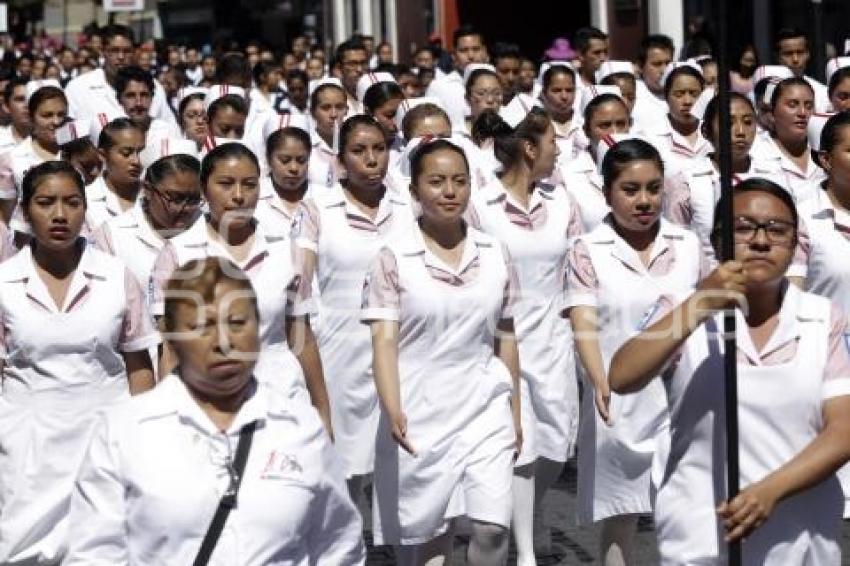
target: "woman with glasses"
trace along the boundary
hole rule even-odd
[[[115,402],[153,387],[152,363],[147,350],[160,342],[146,307],[142,287],[121,261],[93,247],[80,234],[85,219],[86,203],[83,180],[68,162],[48,161],[29,169],[22,182],[21,207],[33,239],[20,252],[0,265],[0,372],[3,381],[0,396],[0,477],[0,564],[60,564],[67,547],[68,514],[73,482],[99,412]]]
[[[622,394],[639,391],[661,374],[670,415],[669,446],[665,458],[656,460],[654,516],[662,564],[725,564],[727,541],[743,538],[743,564],[841,564],[839,541],[844,500],[835,472],[850,458],[850,355],[845,339],[846,315],[826,298],[801,291],[785,278],[796,247],[798,218],[794,200],[784,188],[765,179],[751,178],[738,185],[731,196],[735,220],[733,228],[735,260],[724,263],[703,280],[695,292],[659,301],[659,312],[669,311],[628,341],[615,355],[608,375],[612,390]],[[731,309],[736,319],[740,477],[741,493],[727,501],[724,420],[724,313]],[[722,243],[719,222],[715,222],[712,241],[718,249]]]
[[[693,289],[706,269],[697,236],[661,218],[664,171],[660,154],[650,143],[630,138],[613,145],[602,158],[603,193],[612,211],[596,229],[578,238],[568,254],[566,310],[572,323],[575,345],[586,378],[581,406],[578,445],[579,459],[578,482],[579,518],[581,523],[601,522],[601,565],[619,565],[633,563],[632,544],[639,514],[650,514],[650,470],[657,444],[667,420],[663,389],[658,380],[652,380],[642,392],[622,395],[610,393],[607,376],[612,358],[618,347],[639,330],[660,296],[676,295]]]
[[[503,96],[503,91],[501,83],[495,69],[488,65],[476,65],[474,70],[467,70],[468,75],[465,81],[466,101],[470,107],[471,113],[466,122],[467,133],[471,134],[473,130],[473,125],[481,114],[486,110],[498,111],[501,107]]]
[[[209,135],[209,126],[206,111],[204,104],[205,94],[202,92],[194,92],[186,96],[179,102],[178,109],[178,114],[179,122],[182,133],[185,138],[196,143],[198,151],[202,148],[205,140]]]
[[[148,285],[156,258],[169,240],[185,231],[194,223],[200,214],[201,194],[199,177],[200,164],[196,158],[185,154],[176,154],[161,158],[153,163],[146,171],[141,196],[134,207],[104,223],[92,236],[99,248],[121,258],[143,286]]]
[[[198,558],[203,541],[210,540],[209,563],[260,566],[270,564],[357,566],[365,562],[360,516],[348,497],[339,461],[314,410],[299,400],[290,398],[269,384],[286,376],[257,358],[262,342],[262,306],[249,279],[230,260],[208,258],[190,261],[167,282],[163,327],[176,353],[178,365],[154,390],[111,411],[95,425],[92,442],[82,462],[71,507],[71,546],[64,565],[123,564],[208,564]],[[219,537],[206,539],[225,493],[234,489],[236,506],[226,517]]]
[[[317,347],[307,317],[311,306],[297,294],[302,272],[296,265],[289,239],[267,232],[254,216],[259,195],[260,171],[258,159],[247,147],[235,141],[215,147],[203,160],[199,175],[202,194],[208,206],[208,212],[202,215],[187,229],[167,242],[155,260],[151,281],[151,309],[154,315],[162,316],[164,307],[163,288],[174,270],[192,260],[208,257],[219,257],[233,262],[247,275],[257,293],[260,319],[260,338],[263,348],[283,364],[282,377],[288,378],[302,373],[313,403],[319,411],[330,433],[329,409]],[[286,390],[306,384],[298,379],[294,382],[284,380],[276,385]],[[171,370],[169,355],[166,351],[162,365],[162,375]],[[295,319],[305,319],[302,324],[293,324]]]

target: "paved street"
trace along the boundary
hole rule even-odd
[[[571,462],[550,493],[546,514],[552,533],[551,553],[544,556],[538,556],[538,566],[597,564],[598,529],[591,527],[580,528],[575,525],[575,502],[576,482],[575,463]],[[636,543],[638,565],[652,565],[657,563],[657,556],[651,522],[647,520],[640,523]],[[368,562],[368,566],[389,566],[394,564],[392,551],[387,547],[376,548],[371,546],[371,534],[367,530],[367,542],[370,543]],[[850,526],[845,522],[843,533],[844,566],[850,566]],[[465,564],[465,546],[462,539],[457,538],[454,560],[455,566]],[[509,565],[515,564],[515,557],[512,546]]]

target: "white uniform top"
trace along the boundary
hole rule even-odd
[[[814,103],[816,112],[823,113],[830,112],[832,107],[828,92],[828,87],[822,83],[811,77],[804,75],[803,77],[805,81],[811,85],[814,91]]]
[[[809,155],[807,170],[803,171],[783,152],[779,148],[775,140],[769,135],[763,137],[764,143],[760,148],[758,157],[761,163],[775,171],[779,184],[788,190],[794,196],[796,203],[801,203],[812,197],[820,185],[826,178],[826,174]]]
[[[779,324],[761,352],[756,351],[748,331],[737,332],[740,481],[742,488],[760,480],[795,457],[815,438],[823,426],[822,407],[825,400],[850,393],[850,361],[840,329],[844,326],[840,320],[836,334],[835,316],[841,317],[826,299],[801,291],[789,284],[779,314]],[[656,487],[655,522],[662,564],[725,564],[726,545],[722,538],[724,528],[715,511],[726,496],[723,365],[723,314],[709,319],[686,340],[674,365],[665,371],[663,380],[668,399],[671,422],[669,455],[659,454],[653,470],[653,482]],[[841,560],[838,542],[843,501],[839,483],[833,476],[814,487],[783,500],[774,509],[768,521],[747,538],[743,546],[743,563],[782,566],[790,564],[839,564]],[[785,359],[768,364],[766,358],[790,346],[794,352]],[[737,329],[749,328],[740,311],[736,311]]]
[[[30,135],[10,150],[8,153],[12,168],[14,187],[19,199],[24,176],[30,169],[46,161],[36,153],[33,147],[33,140]],[[57,154],[50,159],[58,159],[59,155]]]
[[[593,159],[588,152],[584,151],[577,154],[575,158],[565,166],[559,167],[561,177],[567,192],[578,206],[585,232],[590,232],[600,225],[610,211],[603,190],[603,180]]]
[[[409,205],[388,188],[380,204],[375,220],[369,219],[353,204],[349,202],[341,186],[337,184],[326,191],[314,190],[312,198],[304,201],[293,231],[296,245],[316,255],[315,272],[321,297],[321,322],[316,332],[327,383],[335,435],[335,444],[343,459],[347,477],[368,474],[373,470],[375,438],[379,412],[372,370],[371,332],[359,320],[363,282],[370,264],[381,248],[394,239],[414,221]],[[301,281],[304,288],[298,295],[308,296],[313,274],[305,273]]]
[[[90,184],[86,186],[86,198],[87,202],[86,219],[86,226],[89,231],[93,232],[100,228],[106,222],[119,216],[125,212],[118,197],[107,185],[104,176],[100,175]]]
[[[653,94],[642,80],[636,80],[636,100],[632,115],[634,127],[639,130],[648,131],[652,128],[656,127],[661,117],[666,117],[669,111],[666,101]]]
[[[826,190],[820,189],[811,198],[800,205],[798,209],[801,221],[801,228],[799,232],[799,244],[794,264],[789,269],[788,275],[806,278],[805,289],[812,293],[826,297],[839,304],[845,312],[850,313],[850,244],[850,214],[833,205]]]
[[[179,377],[171,374],[151,392],[138,396],[108,412],[95,426],[93,441],[82,464],[71,507],[71,547],[64,565],[100,565],[191,564],[230,480],[226,467],[229,454],[235,453],[240,429],[248,423],[258,422],[237,499],[239,505],[231,511],[209,564],[259,566],[268,564],[345,566],[365,563],[360,515],[348,496],[338,460],[314,410],[301,400],[289,398],[261,383],[240,408],[227,432],[219,431],[191,396]]]
[[[562,463],[571,455],[578,430],[578,393],[572,339],[568,322],[560,316],[567,253],[571,238],[582,233],[583,229],[576,205],[561,186],[537,185],[531,195],[527,210],[508,193],[500,180],[496,180],[472,195],[470,210],[473,225],[500,241],[508,250],[519,278],[520,294],[514,310],[522,376],[523,398],[522,410],[524,443],[517,465],[531,462],[538,456]]]
[[[168,139],[180,139],[182,136],[180,130],[174,122],[165,121],[157,118],[153,118],[146,133],[145,142],[145,148],[140,155],[140,159],[143,169],[148,167],[160,158],[162,141]]]
[[[105,72],[102,67],[83,74],[71,80],[65,88],[65,92],[69,105],[68,112],[70,116],[76,119],[93,119],[100,113],[106,112],[112,115],[123,115],[124,111],[117,99],[115,91],[107,82]],[[164,89],[158,81],[154,79],[155,88],[149,113],[152,117],[176,124],[176,118],[168,105]]]
[[[254,216],[263,228],[264,233],[277,237],[289,239],[298,210],[290,213],[275,190],[271,177],[267,175],[260,180],[260,192]],[[311,195],[313,187],[309,186],[303,198],[307,198]],[[322,186],[318,190],[325,190]]]
[[[436,76],[428,86],[425,96],[437,98],[441,102],[441,106],[449,116],[453,132],[460,134],[466,133],[466,118],[471,112],[466,99],[465,87],[462,76],[455,70],[442,76]]]
[[[578,238],[569,256],[568,274],[569,288],[564,307],[585,306],[595,307],[598,314],[599,344],[606,374],[614,354],[619,347],[640,330],[660,296],[683,293],[695,287],[704,268],[698,238],[692,233],[662,219],[647,267],[640,259],[636,251],[620,237],[607,221],[592,232]],[[661,383],[656,379],[640,392],[621,395],[612,393],[610,403],[611,427],[602,421],[595,406],[592,383],[583,389],[579,435],[579,453],[588,456],[579,459],[579,521],[586,523],[621,514],[650,512],[650,473],[653,455],[659,443],[663,444],[668,419]]]
[[[2,392],[0,396],[0,438],[4,439],[0,460],[0,485],[4,485],[0,509],[0,563],[58,563],[67,547],[68,508],[72,483],[89,440],[89,432],[98,411],[129,394],[126,370],[121,352],[140,352],[159,344],[159,336],[153,329],[140,286],[120,261],[86,244],[61,309],[57,308],[36,270],[29,245],[0,266],[0,355],[4,361]]]
[[[373,527],[376,544],[421,544],[445,532],[448,520],[461,515],[506,527],[510,526],[512,460],[515,450],[515,433],[510,409],[511,377],[508,369],[494,353],[497,322],[512,318],[517,282],[507,252],[491,237],[469,227],[459,267],[449,267],[426,248],[419,226],[409,225],[375,256],[365,281],[361,319],[367,322],[378,320],[399,321],[398,370],[402,410],[406,414],[409,440],[417,451],[417,457],[410,456],[391,438],[389,420],[382,414],[377,443],[374,484]]]
[[[0,154],[10,151],[14,147],[23,140],[16,140],[14,134],[14,126],[10,124],[10,125],[0,127]]]
[[[147,288],[151,277],[154,263],[161,250],[165,246],[166,240],[159,236],[147,220],[141,208],[141,203],[137,203],[133,208],[105,222],[93,233],[91,238],[99,248],[121,259],[135,276],[143,288]]]
[[[308,166],[308,182],[313,185],[329,188],[333,187],[341,176],[341,172],[336,153],[315,131],[311,131],[311,138],[313,143]]]
[[[659,151],[665,163],[665,174],[671,174],[692,167],[695,162],[708,155],[712,150],[712,145],[702,134],[698,127],[697,132],[697,139],[693,144],[673,128],[668,114],[657,116],[653,124],[644,127],[644,133],[648,141],[652,143]]]

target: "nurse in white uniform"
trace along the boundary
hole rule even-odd
[[[835,472],[850,457],[850,356],[844,336],[847,316],[827,299],[798,290],[785,277],[796,243],[797,214],[788,192],[772,182],[753,177],[737,186],[733,199],[736,261],[724,263],[701,283],[699,290],[622,347],[613,359],[609,376],[611,387],[621,393],[636,391],[662,372],[671,418],[669,453],[654,464],[655,522],[662,564],[726,564],[726,538],[743,538],[743,563],[783,566],[841,564],[841,519],[844,502]],[[734,309],[737,327],[738,408],[741,493],[729,503],[726,494],[723,313],[727,309]],[[747,315],[735,306],[745,304]]]
[[[469,217],[472,225],[498,240],[508,249],[519,278],[521,293],[513,310],[522,372],[523,452],[515,463],[513,528],[519,566],[535,564],[533,538],[535,507],[539,509],[548,489],[559,476],[565,462],[572,455],[578,427],[579,400],[571,335],[568,322],[560,316],[560,298],[563,287],[567,253],[571,239],[583,232],[578,208],[562,187],[545,184],[554,169],[558,150],[554,126],[545,110],[534,107],[515,129],[502,123],[501,132],[494,137],[496,156],[502,164],[502,172],[499,177],[472,195]],[[542,511],[536,515],[542,521]]]
[[[264,347],[273,352],[287,370],[286,379],[303,371],[303,380],[275,381],[273,385],[285,391],[296,392],[306,386],[311,399],[330,430],[329,412],[321,367],[315,342],[306,319],[311,306],[297,296],[301,274],[289,240],[266,233],[254,217],[259,191],[259,164],[255,155],[241,143],[227,143],[212,150],[203,160],[200,173],[200,182],[209,210],[185,231],[169,240],[155,260],[151,281],[151,309],[154,315],[162,316],[164,307],[163,286],[175,269],[191,260],[209,257],[222,257],[234,262],[247,274],[257,293],[260,312],[260,336]],[[172,369],[165,359],[160,375],[166,375]],[[303,320],[299,325],[294,324],[295,319]]]
[[[850,163],[845,156],[850,146],[850,114],[842,112],[829,119],[823,129],[820,145],[820,161],[827,173],[827,179],[813,197],[799,205],[800,221],[799,243],[792,266],[788,269],[788,275],[807,291],[830,299],[846,313],[850,313],[850,226]],[[844,517],[850,516],[850,471],[845,466],[839,473],[839,478],[845,488],[845,502]]]
[[[710,234],[714,224],[714,211],[721,192],[718,157],[717,152],[713,151],[686,171],[681,171],[668,178],[664,203],[666,219],[693,231],[699,236],[706,256],[713,259],[714,251],[710,241]],[[768,176],[776,171],[776,166],[755,158],[751,152],[756,134],[756,116],[754,107],[748,98],[738,93],[730,93],[732,180],[733,186],[752,176]],[[715,98],[707,106],[704,120],[701,126],[704,136],[717,148],[719,143],[719,99]]]
[[[266,143],[266,158],[269,165],[269,174],[261,179],[260,192],[255,215],[259,223],[267,233],[289,239],[296,218],[300,203],[309,195],[308,170],[312,146],[309,134],[305,130],[295,127],[287,127],[276,131],[269,136]]]
[[[644,140],[631,139],[617,143],[606,153],[602,164],[605,192],[612,211],[603,224],[576,241],[569,254],[567,273],[568,289],[565,305],[572,323],[576,346],[586,379],[581,410],[578,483],[579,521],[584,524],[602,521],[600,563],[607,565],[633,564],[632,545],[638,515],[650,513],[650,469],[657,444],[663,444],[667,418],[662,385],[656,380],[639,394],[615,395],[610,393],[606,379],[611,359],[618,347],[640,329],[642,322],[660,296],[688,291],[695,287],[703,270],[699,242],[695,235],[660,218],[664,170],[659,152]]]
[[[814,92],[808,82],[801,78],[788,78],[768,87],[772,120],[772,128],[760,151],[761,157],[778,171],[780,184],[793,195],[797,203],[802,203],[813,195],[826,175],[813,159],[807,135],[807,127],[814,111]]]
[[[370,263],[383,245],[398,238],[413,222],[408,199],[404,199],[383,184],[388,162],[388,150],[382,129],[372,117],[358,114],[344,122],[340,132],[340,166],[345,172],[345,179],[326,190],[315,189],[312,196],[304,201],[293,232],[295,243],[303,252],[305,267],[300,295],[309,296],[313,275],[317,277],[321,303],[321,323],[316,333],[326,375],[336,442],[355,501],[359,498],[363,479],[373,471],[376,433],[379,411],[373,378],[369,331],[359,320],[362,285]]]
[[[314,409],[268,385],[273,376],[256,357],[261,344],[258,300],[248,280],[232,262],[209,258],[190,262],[167,285],[172,294],[166,301],[164,327],[177,354],[180,368],[147,394],[117,406],[95,425],[94,437],[80,469],[71,506],[71,546],[65,565],[193,564],[223,495],[235,486],[237,504],[225,520],[223,530],[211,549],[209,565],[263,566],[270,564],[353,566],[365,563],[360,516],[348,497],[339,461]],[[239,453],[249,438],[243,471],[239,471]],[[198,301],[185,299],[187,295],[203,298]]]
[[[23,178],[21,203],[34,240],[0,267],[0,352],[2,356],[2,393],[0,397],[0,479],[0,564],[59,564],[67,548],[68,509],[74,478],[85,451],[96,413],[114,402],[153,387],[152,362],[146,350],[160,342],[147,311],[141,287],[122,262],[94,248],[79,236],[85,214],[84,184],[76,171],[66,162],[49,161],[35,167]]]
[[[577,95],[575,70],[565,64],[553,64],[542,74],[542,88],[539,97],[544,109],[549,113],[555,132],[556,140],[559,150],[558,163],[567,167],[578,152],[575,143],[576,134],[581,130],[582,120],[574,108]]]
[[[645,134],[661,153],[668,171],[668,175],[677,171],[687,169],[709,153],[712,145],[703,136],[699,127],[700,119],[691,111],[704,89],[705,81],[699,64],[674,62],[669,65],[661,79],[669,112],[665,116],[661,116],[651,125],[645,125]]]
[[[346,93],[338,79],[329,78],[310,82],[310,111],[312,126],[311,136],[313,148],[310,155],[309,174],[309,184],[323,187],[332,188],[342,176],[337,155],[339,140],[338,141],[340,125],[347,116],[348,108]]]
[[[474,566],[506,564],[511,513],[511,477],[516,451],[521,449],[518,355],[513,323],[515,294],[519,290],[509,255],[497,240],[469,226],[461,219],[470,196],[469,167],[462,149],[443,139],[423,144],[412,160],[412,191],[422,211],[418,224],[408,224],[372,259],[363,294],[362,320],[371,324],[375,380],[382,407],[375,462],[373,529],[376,544],[395,544],[399,565],[447,564],[452,559],[453,519],[464,516],[472,520],[467,562]]]
[[[142,130],[128,118],[117,118],[106,125],[101,132],[98,141],[98,149],[104,163],[102,175],[85,189],[89,207],[86,214],[86,221],[88,232],[94,232],[103,224],[136,206],[142,186],[141,178],[142,172],[141,155],[145,148],[145,138]]]
[[[596,87],[596,94],[592,94],[590,89],[584,90],[582,105],[584,116],[583,132],[589,143],[587,150],[579,152],[566,166],[559,165],[560,174],[567,191],[577,204],[585,231],[591,231],[601,223],[610,211],[603,189],[603,179],[599,172],[599,165],[601,161],[599,154],[603,138],[628,134],[632,122],[625,102],[619,95],[619,90],[615,87],[608,87]]]
[[[31,168],[45,161],[58,159],[60,150],[56,138],[56,132],[66,120],[68,104],[63,91],[55,86],[46,86],[39,89],[29,97],[27,105],[32,125],[31,134],[12,149],[0,157],[0,190],[4,199],[17,201],[8,210],[14,210],[10,224],[11,229],[25,233],[29,231],[19,209],[16,205],[21,196],[21,188],[24,175]]]
[[[146,171],[142,193],[134,207],[102,224],[91,237],[99,248],[121,259],[133,273],[144,288],[148,286],[156,259],[170,238],[177,236],[194,224],[200,214],[201,196],[199,176],[200,164],[196,158],[186,154],[175,154],[158,159]]]

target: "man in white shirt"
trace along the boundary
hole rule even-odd
[[[659,117],[665,116],[668,111],[663,85],[661,79],[667,67],[673,59],[675,48],[672,39],[664,35],[654,34],[645,37],[641,42],[638,57],[638,64],[642,80],[637,81],[636,88],[636,102],[632,113],[633,123],[636,130],[645,130],[658,123]]]
[[[117,97],[124,111],[133,123],[139,127],[145,134],[145,149],[141,155],[141,160],[144,167],[149,166],[159,154],[159,145],[163,139],[180,138],[180,132],[174,124],[157,118],[153,118],[149,113],[153,96],[154,84],[152,76],[138,66],[127,66],[118,71],[115,83]]]
[[[4,111],[11,117],[11,122],[8,126],[0,127],[0,154],[9,151],[29,135],[31,128],[31,123],[27,106],[26,87],[27,80],[19,78],[10,79],[5,89],[3,101]]]
[[[189,82],[192,86],[197,86],[203,78],[203,70],[200,64],[200,55],[197,48],[189,47],[186,51],[186,75]]]
[[[580,64],[578,76],[582,84],[577,86],[589,87],[595,84],[595,73],[604,62],[608,60],[608,36],[600,30],[594,27],[585,27],[580,29],[575,33],[573,44],[578,52]]]
[[[796,77],[801,77],[812,86],[815,96],[815,111],[822,113],[830,110],[830,104],[827,87],[813,78],[804,74],[810,58],[807,35],[803,30],[796,28],[782,28],[777,34],[777,39],[775,44],[776,54],[779,63],[788,67]]]
[[[335,57],[341,72],[340,78],[346,93],[349,110],[347,116],[350,117],[354,115],[363,113],[362,105],[358,100],[356,94],[356,87],[359,80],[368,69],[368,53],[366,47],[358,38],[347,40],[339,45],[336,50]]]
[[[460,133],[466,133],[465,117],[471,113],[465,97],[466,96],[463,74],[468,64],[476,63],[486,63],[488,59],[482,34],[470,26],[463,26],[454,32],[454,49],[452,53],[454,68],[452,72],[436,77],[430,84],[426,92],[426,96],[436,98],[441,101],[443,108],[450,117],[453,131]]]
[[[99,113],[122,113],[123,109],[117,99],[114,87],[117,74],[120,69],[133,63],[134,54],[133,37],[131,30],[125,26],[113,25],[106,28],[103,36],[106,56],[103,68],[83,74],[69,82],[65,90],[69,105],[69,115],[78,119],[93,119]],[[155,86],[150,111],[152,116],[176,125],[176,120],[168,105],[165,93],[161,85],[154,81]]]

